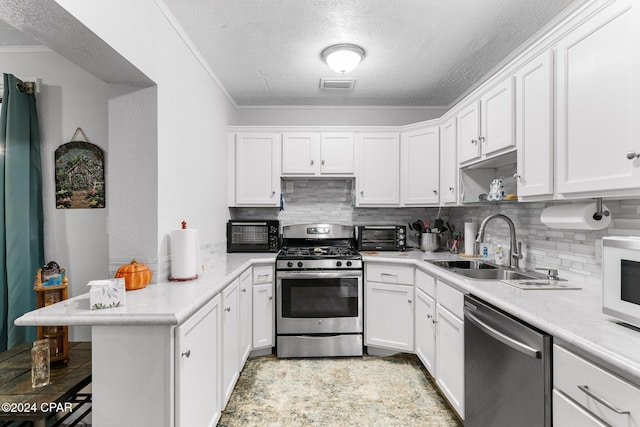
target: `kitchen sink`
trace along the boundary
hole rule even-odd
[[[471,278],[485,280],[513,280],[536,279],[540,279],[541,276],[525,274],[517,271],[504,269],[496,269],[490,270],[482,269],[474,269],[472,270],[457,270],[455,273]]]
[[[498,267],[481,261],[475,260],[425,260],[428,262],[439,267],[451,269],[474,270],[483,270],[487,269],[491,270],[499,268]]]

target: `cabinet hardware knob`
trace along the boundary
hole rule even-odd
[[[181,356],[183,356],[187,358],[191,357],[190,356],[190,352],[191,353],[190,349],[185,352],[181,353]]]
[[[485,137],[481,136],[478,137],[480,138],[478,138],[480,142],[484,142],[485,141]]]
[[[245,293],[246,293],[246,288],[241,289],[242,292]]]
[[[321,163],[321,165],[325,165],[325,160],[322,160]]]
[[[364,196],[364,191],[362,191],[364,190],[360,191],[361,196]]]
[[[606,400],[589,389],[588,385],[578,385],[577,387],[583,392],[595,400],[608,408],[614,412],[618,414],[630,414],[630,410],[621,410],[617,408],[611,403]]]
[[[273,296],[269,296],[268,300],[269,298],[269,300],[273,300]]]
[[[517,173],[514,173],[513,176],[514,179],[519,180],[521,179],[521,175]]]
[[[472,139],[471,142],[473,144],[477,144],[478,141],[474,139]]]
[[[427,313],[427,317],[428,319],[432,318],[432,315],[428,314]]]
[[[409,298],[408,303],[412,303],[412,300],[410,299]]]
[[[272,197],[277,193],[275,191],[272,191],[271,197]]]
[[[232,311],[231,310],[231,308],[230,307],[226,307],[224,310],[228,312]]]
[[[310,163],[310,165],[314,165],[314,160],[311,160]]]
[[[627,159],[632,160],[636,158],[640,158],[640,153],[632,152],[630,152],[626,154],[627,158]]]
[[[438,193],[438,191],[437,190],[433,190],[434,195],[437,195]]]
[[[453,192],[454,191],[454,187],[449,187],[449,191]]]
[[[432,323],[435,324],[437,324],[439,322],[437,321],[438,320],[432,319]]]

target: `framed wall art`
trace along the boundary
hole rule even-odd
[[[104,154],[101,148],[90,142],[81,128],[77,128],[70,142],[60,145],[55,152],[55,175],[56,197],[56,209],[62,209],[105,208],[105,189]],[[85,140],[76,140],[80,133]]]

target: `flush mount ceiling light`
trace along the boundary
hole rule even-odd
[[[359,46],[352,44],[337,44],[328,47],[322,51],[321,56],[322,60],[333,70],[343,74],[351,71],[356,68],[359,63],[365,56],[365,51]]]

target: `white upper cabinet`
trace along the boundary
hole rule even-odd
[[[549,195],[553,194],[553,162],[554,158],[553,153],[553,51],[547,51],[532,60],[516,73],[516,130],[517,152],[517,192],[520,197],[530,196]]]
[[[439,201],[439,163],[439,151],[440,144],[439,127],[434,126],[406,132],[401,135],[401,204],[406,206],[411,205],[437,205]]]
[[[440,201],[442,205],[457,204],[458,184],[458,177],[456,133],[456,118],[454,117],[444,123],[441,127],[441,140],[440,195]]]
[[[464,109],[458,115],[458,126],[459,162],[463,163],[507,151],[515,147],[513,78],[507,78]]]
[[[640,99],[637,75],[640,51],[637,46],[639,21],[638,8],[631,0],[619,0],[609,4],[601,11],[591,17],[560,40],[557,46],[557,192],[561,194],[589,192],[593,195],[611,195],[612,190],[636,189],[640,187],[640,159],[630,153],[640,153],[640,137],[638,130],[640,119]]]
[[[358,155],[357,188],[356,200],[358,206],[380,206],[399,205],[400,199],[400,176],[399,172],[400,156],[400,146],[398,133],[363,133],[356,135],[356,148]]]
[[[352,132],[284,132],[282,143],[282,176],[316,176],[321,175],[352,176],[354,172],[354,141]]]
[[[480,145],[479,141],[480,135],[480,105],[479,101],[475,101],[459,112],[457,116],[458,152],[458,161],[461,163],[471,160],[476,159],[480,157]]]
[[[280,184],[280,157],[281,135],[277,133],[237,133],[232,141],[229,151],[230,169],[233,173],[229,186],[229,206],[279,206]]]

